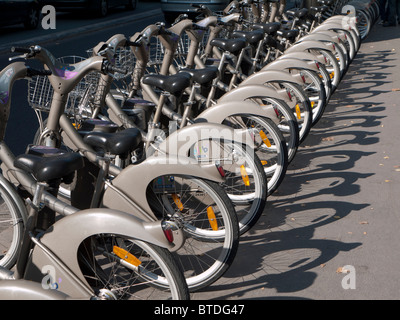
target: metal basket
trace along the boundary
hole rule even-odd
[[[136,58],[132,51],[130,47],[118,47],[116,50],[114,57],[114,65],[119,68],[128,71],[124,74],[120,73],[114,73],[113,76],[115,79],[120,80],[129,77],[132,73],[134,69],[136,61]],[[93,53],[93,48],[90,49],[86,51],[89,57],[92,57]]]
[[[153,68],[151,67],[156,68],[162,64],[165,52],[165,50],[161,42],[157,37],[153,37],[152,39],[151,37],[150,48],[149,59],[148,63],[148,67]]]
[[[54,91],[47,77],[45,76],[33,76],[28,83],[28,103],[33,108],[45,112],[49,112],[51,105]],[[66,105],[65,112],[69,114],[75,114],[77,108],[84,97],[89,95],[93,95],[97,88],[100,76],[100,73],[96,72],[90,72],[83,78],[69,94]],[[56,60],[66,64],[74,64],[86,59],[78,56],[67,56],[56,59]]]

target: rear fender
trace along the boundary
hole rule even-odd
[[[57,221],[40,239],[40,245],[35,246],[31,255],[24,278],[38,282],[42,282],[47,272],[53,277],[54,285],[58,286],[58,290],[68,295],[73,299],[79,299],[90,298],[91,294],[91,290],[83,275],[78,262],[77,251],[82,242],[89,237],[101,234],[110,234],[127,236],[133,239],[141,240],[150,243],[167,248],[171,246],[165,237],[162,230],[160,221],[152,222],[145,222],[128,213],[100,208],[79,211],[75,214],[65,217]],[[42,249],[43,246],[53,254],[58,259],[56,260]],[[62,261],[68,269],[66,269],[60,265],[59,261]]]
[[[223,178],[220,175],[214,163],[201,165],[194,159],[184,156],[177,155],[178,150],[182,155],[187,154],[190,146],[185,145],[185,141],[178,141],[179,137],[173,136],[171,140],[167,139],[158,148],[164,152],[171,152],[168,156],[158,153],[151,156],[141,163],[128,166],[115,178],[105,191],[103,198],[103,206],[132,214],[146,221],[154,221],[158,220],[151,208],[147,199],[146,188],[160,176],[166,176],[185,175],[217,182],[223,182]]]
[[[324,64],[326,63],[325,59],[323,55],[315,55],[308,52],[288,52],[290,53],[285,53],[285,54],[278,58],[278,60],[283,60],[288,58],[293,59],[298,59],[310,61],[316,61],[322,64]]]
[[[260,71],[250,76],[240,83],[239,87],[249,85],[257,85],[264,84],[270,82],[287,82],[296,84],[301,86],[304,84],[300,77],[291,75],[290,73],[280,70],[267,70],[265,71]]]
[[[315,49],[316,50],[320,50],[331,51],[333,54],[335,50],[332,44],[311,40],[306,40],[308,41],[303,41],[295,44],[291,47],[286,50],[285,53],[287,52],[291,52],[311,50]]]
[[[245,100],[249,98],[256,97],[268,97],[285,101],[286,102],[290,101],[290,100],[285,90],[278,90],[274,88],[265,86],[261,84],[251,85],[240,86],[228,92],[218,99],[218,103],[224,103],[228,101],[234,102],[235,101],[240,101]]]
[[[209,108],[204,111],[196,118],[200,121],[209,121],[215,123],[222,123],[227,117],[237,115],[250,115],[269,118],[277,124],[280,122],[272,106],[260,106],[260,105],[250,101],[243,101],[239,98],[237,98],[233,95],[231,100],[227,99],[223,102]],[[262,89],[267,87],[260,85],[261,89]],[[248,95],[242,99],[249,98],[250,97]],[[265,94],[259,96],[266,96]],[[253,96],[256,97],[257,95]]]
[[[296,59],[289,58],[285,59],[279,59],[265,66],[261,71],[274,70],[297,69],[298,70],[304,69],[316,72],[320,72],[315,62],[311,61],[307,61]]]
[[[339,42],[338,37],[331,37],[327,35],[319,33],[313,33],[305,36],[300,39],[299,40],[298,42],[306,41],[311,40],[326,42],[333,42],[337,44],[339,44]]]
[[[339,41],[338,42],[347,40],[346,39],[346,36],[343,34],[337,33],[331,30],[321,30],[317,32],[313,32],[312,34],[322,34],[327,35],[335,40]]]

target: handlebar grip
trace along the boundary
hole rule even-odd
[[[14,52],[19,53],[31,53],[31,49],[29,48],[15,47],[11,47],[11,52],[14,53]]]

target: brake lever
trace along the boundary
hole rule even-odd
[[[20,55],[11,57],[8,58],[9,61],[13,61],[18,59],[22,59],[26,60],[27,58],[27,54],[22,54],[24,55]]]

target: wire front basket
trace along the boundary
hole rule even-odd
[[[33,76],[28,83],[28,102],[30,106],[36,110],[46,112],[50,111],[54,91],[47,77],[45,76]],[[69,94],[66,105],[65,112],[69,114],[75,114],[77,110],[84,101],[85,97],[92,96],[96,92],[101,73],[93,71],[87,74],[76,86]],[[86,59],[78,56],[67,56],[56,59],[58,61],[67,64],[74,64]]]
[[[124,79],[130,76],[135,68],[136,58],[132,51],[130,47],[118,47],[115,52],[114,56],[114,60],[113,63],[117,68],[122,69],[128,71],[124,74],[120,73],[114,73],[113,76],[116,80],[119,80]],[[93,48],[86,51],[89,57],[92,57],[93,53]]]

